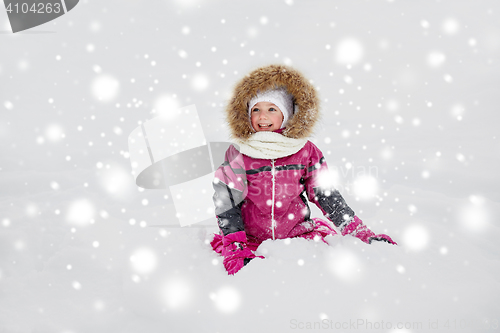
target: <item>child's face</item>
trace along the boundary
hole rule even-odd
[[[284,117],[281,111],[275,104],[268,102],[259,102],[254,105],[251,111],[251,121],[253,128],[257,131],[274,131],[280,129]]]

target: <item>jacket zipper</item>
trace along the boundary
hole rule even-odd
[[[274,159],[271,159],[272,165],[272,204],[271,209],[272,229],[272,239],[275,240],[275,232],[276,222],[274,218],[274,214],[275,196],[275,170]]]

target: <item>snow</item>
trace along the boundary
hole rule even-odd
[[[4,107],[8,110],[12,110],[14,106],[13,107],[13,103],[7,100],[7,101],[4,102]]]
[[[209,81],[206,75],[200,74],[195,74],[195,75],[192,79],[192,87],[197,91],[202,91],[206,89],[209,85]]]
[[[120,83],[111,75],[104,74],[95,78],[93,82],[91,87],[93,96],[98,100],[106,102],[111,101],[116,97],[119,91]]]
[[[100,333],[362,331],[410,333],[435,331],[470,332],[498,330],[500,282],[500,203],[498,167],[498,106],[500,43],[500,4],[496,1],[425,1],[414,6],[407,1],[307,1],[297,0],[237,2],[233,1],[176,0],[149,2],[111,0],[103,2],[82,1],[67,15],[22,33],[11,34],[6,13],[0,10],[2,50],[0,61],[0,274],[0,332]],[[312,139],[324,153],[331,172],[324,181],[333,182],[356,213],[374,232],[389,234],[399,246],[383,243],[365,244],[352,237],[328,237],[328,243],[298,239],[265,241],[257,252],[267,258],[253,260],[234,276],[228,276],[209,243],[217,229],[214,217],[181,228],[174,203],[179,193],[168,188],[138,188],[134,171],[152,164],[141,127],[145,127],[149,143],[161,138],[149,133],[152,118],[165,119],[164,133],[180,130],[174,141],[158,141],[158,152],[171,144],[192,148],[229,140],[223,111],[235,82],[255,67],[271,63],[293,64],[320,90],[322,118]],[[191,194],[186,210],[195,216],[202,200]],[[174,111],[195,105],[199,121]],[[129,149],[129,135],[139,127],[133,138],[137,150]],[[196,160],[182,166],[187,170],[202,163]],[[320,210],[311,205],[312,216],[321,216]],[[143,159],[133,161],[141,150]]]
[[[453,35],[459,32],[460,28],[460,25],[458,21],[454,18],[447,18],[443,21],[442,26],[442,28],[445,33],[451,35]]]
[[[431,51],[427,56],[427,62],[429,66],[434,67],[440,67],[445,62],[446,58],[446,57],[442,52],[438,51]]]
[[[351,64],[355,64],[361,61],[363,57],[364,51],[363,46],[361,42],[354,38],[346,38],[338,42],[336,49],[336,61],[342,64],[346,65]]]

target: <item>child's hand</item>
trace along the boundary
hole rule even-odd
[[[375,234],[363,224],[361,220],[356,216],[354,216],[350,223],[345,226],[342,230],[342,236],[349,234],[355,237],[368,244],[371,244],[372,241],[383,241],[387,242],[391,244],[397,245],[397,243],[392,240],[388,235],[382,234]]]
[[[224,256],[223,264],[228,274],[233,275],[237,272],[252,259],[257,257],[246,245],[247,240],[246,235],[244,231],[240,231],[235,233],[229,234],[223,237],[223,243],[224,247],[222,251],[222,255]],[[263,258],[262,255],[258,257]]]

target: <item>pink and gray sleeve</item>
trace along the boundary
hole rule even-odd
[[[220,167],[216,170],[213,185],[215,192],[213,198],[218,224],[224,236],[233,233],[240,231],[244,231],[244,226],[241,213],[241,206],[247,193],[246,176],[246,172],[244,165],[243,157],[234,146],[230,146],[226,152],[224,161]]]
[[[321,151],[313,144],[311,144],[312,148],[306,174],[305,181],[306,190],[309,201],[314,203],[330,221],[332,221],[336,227],[341,227],[351,220],[355,215],[354,211],[349,207],[340,193],[340,192],[327,182],[322,184],[320,175],[328,171],[328,167],[325,159]]]

